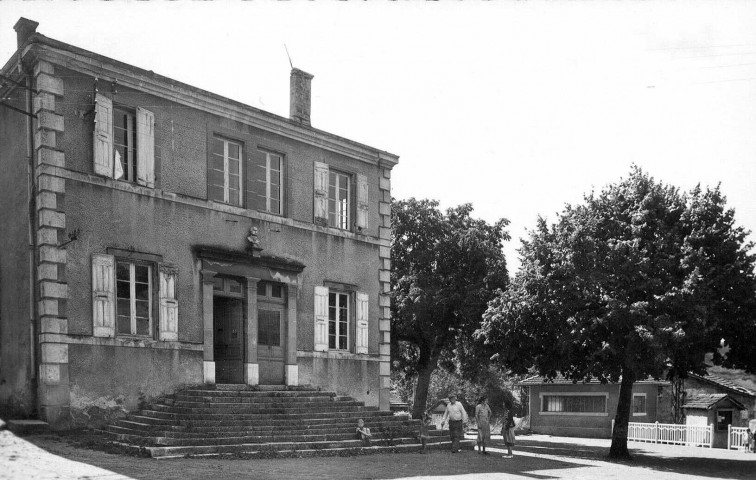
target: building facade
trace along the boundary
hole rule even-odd
[[[620,384],[602,384],[597,381],[575,383],[571,380],[559,376],[551,381],[545,381],[543,377],[533,377],[523,380],[520,384],[529,388],[529,402],[530,428],[535,433],[564,436],[604,438],[611,438],[612,422],[616,415],[620,388]],[[671,417],[671,403],[669,382],[649,380],[635,382],[633,386],[630,422],[654,422],[667,423]]]
[[[35,33],[37,23],[22,18],[16,25],[19,49],[0,71],[4,107],[0,105],[0,223],[0,396],[0,407],[11,415],[37,414],[59,427],[87,416],[94,409],[134,409],[141,401],[167,394],[184,385],[211,383],[311,385],[343,393],[387,411],[389,407],[390,176],[398,156],[312,128],[310,121],[311,75],[295,68],[290,75],[290,118],[281,117]]]

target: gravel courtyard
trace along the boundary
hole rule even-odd
[[[583,479],[587,480],[622,479],[642,480],[679,479],[756,479],[756,454],[731,451],[631,443],[631,449],[635,458],[633,462],[613,463],[605,459],[609,441],[535,435],[519,437],[514,459],[501,458],[501,442],[495,441],[490,455],[484,456],[468,451],[457,454],[439,451],[423,454],[379,454],[342,457],[242,459],[236,458],[173,459],[159,460],[119,455],[73,446],[69,438],[50,435],[19,438],[7,431],[0,431],[0,479],[106,479],[185,480],[197,478],[218,480],[261,479],[471,479]]]

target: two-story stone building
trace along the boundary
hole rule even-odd
[[[389,303],[390,175],[398,156],[313,128],[310,123],[311,74],[292,69],[290,118],[281,117],[36,33],[37,22],[21,18],[16,25],[19,49],[0,71],[0,309],[0,408],[8,415],[37,414],[58,426],[92,407],[134,409],[140,401],[166,394],[183,385],[210,383],[311,385],[343,393],[387,411],[389,407]]]

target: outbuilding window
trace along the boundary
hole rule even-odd
[[[541,394],[541,414],[553,414],[557,415],[561,414],[582,415],[604,415],[607,411],[607,396],[604,394],[589,394],[585,395],[563,394]]]
[[[642,393],[640,394],[633,394],[632,401],[632,416],[644,416],[647,414],[646,399],[646,394]]]

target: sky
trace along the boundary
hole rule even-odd
[[[3,64],[16,50],[14,23],[22,16],[39,22],[40,33],[283,116],[288,116],[289,52],[294,66],[313,74],[312,126],[401,156],[391,178],[394,198],[437,198],[443,208],[472,202],[476,215],[490,222],[507,217],[512,240],[504,247],[512,274],[519,267],[517,249],[540,215],[553,222],[566,204],[581,203],[583,195],[626,177],[635,163],[657,179],[684,189],[720,184],[740,226],[756,231],[756,2],[741,1],[597,2],[589,1],[395,2],[237,2],[30,1],[0,0],[0,54]]]

